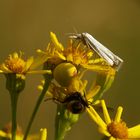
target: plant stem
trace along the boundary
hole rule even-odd
[[[55,140],[64,140],[64,138],[67,133],[71,128],[71,123],[69,119],[68,117],[67,119],[65,112],[66,114],[66,112],[65,108],[61,105],[57,105],[57,113],[56,111],[57,115],[56,113],[55,124]]]
[[[52,78],[47,78],[49,79],[45,80],[44,88],[43,88],[42,92],[39,97],[37,101],[33,111],[31,117],[27,126],[27,128],[25,132],[24,139],[22,140],[26,140],[30,130],[33,122],[37,113],[38,110],[41,104],[42,100],[43,100],[45,95],[50,83],[51,79]]]
[[[65,119],[63,119],[64,110],[63,110],[61,105],[57,105],[57,110],[55,120],[55,140],[63,140],[65,135],[65,127],[62,126],[66,126],[64,122],[65,122]]]
[[[12,140],[15,140],[16,138],[17,120],[16,122],[17,108],[18,97],[21,91],[24,89],[25,85],[25,79],[24,75],[22,75],[14,73],[7,73],[9,74],[5,74],[6,80],[6,88],[9,92],[11,100],[11,104],[12,120],[12,128],[11,132],[12,136]]]
[[[18,94],[16,93],[11,93],[11,102],[12,116],[12,133],[11,131],[12,135],[12,140],[15,140],[16,138],[16,134],[17,124],[16,120],[17,108]]]
[[[55,119],[55,140],[58,140],[58,136],[59,137],[58,135],[59,131],[58,133],[59,128],[59,124],[60,114],[59,115],[60,111],[60,107],[61,106],[57,105],[57,109]]]
[[[55,121],[55,140],[64,140],[64,139],[66,135],[71,129],[72,125],[76,123],[79,119],[79,114],[73,114],[64,107],[64,105],[59,105],[58,103],[57,108],[57,109]]]

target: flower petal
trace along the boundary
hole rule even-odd
[[[97,86],[94,86],[87,92],[86,97],[88,100],[92,98],[94,98],[94,96],[98,93],[101,88],[99,85],[95,85]]]
[[[110,72],[112,68],[108,66],[98,65],[89,65],[83,64],[85,65],[80,64],[85,68],[91,70],[93,70],[95,72],[101,72],[106,73]]]
[[[120,122],[123,109],[123,107],[119,106],[117,110],[117,111],[114,121],[116,122]]]
[[[34,71],[29,71],[26,73],[31,74],[52,74],[51,70],[38,70]]]
[[[140,140],[140,124],[138,125],[137,125],[128,129],[128,138],[137,138],[138,139],[139,138]]]
[[[1,70],[1,72],[6,73],[12,73],[12,71],[7,68],[4,63],[3,63],[0,68]]]
[[[14,52],[13,54],[13,58],[19,58],[19,56],[17,52]]]
[[[40,53],[38,57],[34,59],[34,61],[31,66],[30,69],[31,70],[32,70],[41,65],[45,62],[47,61],[47,60],[50,56],[45,55],[47,54]]]
[[[23,70],[23,72],[24,72],[28,71],[32,64],[34,60],[33,56],[32,58],[31,56],[26,62],[26,64]]]
[[[0,130],[0,137],[7,137],[7,135],[4,131]]]
[[[117,140],[117,139],[111,136],[109,139],[110,140]]]
[[[103,111],[105,121],[107,124],[111,123],[111,119],[109,114],[104,100],[101,100],[101,103]]]
[[[111,135],[107,130],[103,129],[100,127],[98,129],[100,133],[106,135],[104,136],[110,137]]]
[[[53,32],[50,32],[51,40],[52,42],[55,46],[57,50],[63,51],[64,49],[64,48],[60,42],[58,40],[56,36]]]
[[[88,109],[87,107],[86,109],[91,118],[93,119],[98,126],[106,130],[107,125],[105,123],[95,110],[92,106],[89,105]]]
[[[40,136],[40,140],[47,140],[47,129],[45,127],[44,129],[40,129],[40,134],[41,132]]]

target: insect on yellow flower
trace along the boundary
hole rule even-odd
[[[99,128],[99,132],[106,136],[110,138],[110,140],[116,140],[133,139],[140,139],[140,124],[135,126],[131,128],[130,127],[129,129],[124,121],[122,121],[121,117],[123,109],[121,106],[118,107],[115,118],[113,120],[111,119],[109,114],[105,103],[104,100],[101,100],[101,104],[103,111],[104,116],[104,120],[100,117],[93,107],[91,105],[88,109],[87,107],[87,111],[89,115],[98,126]]]
[[[110,86],[115,76],[116,70],[110,66],[107,62],[96,53],[88,47],[81,42],[70,39],[67,47],[64,48],[61,43],[60,44],[55,34],[51,32],[50,34],[51,38],[51,40],[47,47],[45,51],[38,50],[39,54],[46,56],[48,58],[46,62],[46,66],[48,66],[52,71],[53,76],[57,84],[53,84],[52,83],[53,87],[51,91],[53,97],[52,98],[68,105],[69,106],[70,105],[69,109],[73,105],[78,104],[77,107],[84,106],[84,110],[88,105],[88,101],[93,99],[93,98],[99,91],[99,96],[98,94],[97,98],[102,96],[103,92],[107,90]],[[98,73],[97,80],[95,78],[94,84],[86,94],[85,92],[85,86],[83,86],[84,83],[80,80],[83,76],[85,71],[88,71],[86,70],[91,70]],[[73,100],[75,100],[79,103],[74,102],[73,104]],[[69,103],[71,104],[66,104]]]
[[[102,58],[95,52],[94,52],[88,47],[81,42],[77,42],[72,39],[69,39],[69,43],[68,43],[67,47],[63,47],[63,46],[58,40],[55,34],[51,32],[50,34],[51,40],[47,47],[45,51],[39,50],[37,50],[38,53],[43,56],[47,58],[47,64],[51,65],[52,70],[58,65],[61,63],[69,63],[73,64],[76,68],[80,70],[80,68],[84,68],[88,70],[92,70],[95,72],[106,72],[110,71],[110,65],[108,65],[106,61]]]
[[[58,40],[55,34],[51,32],[50,34],[51,40],[47,47],[45,51],[39,50],[37,50],[39,54],[40,55],[45,58],[46,56],[46,60],[44,69],[50,69],[52,70],[53,78],[62,86],[68,86],[72,79],[80,73],[83,76],[86,71],[90,70],[94,72],[98,73],[97,79],[98,79],[96,83],[97,87],[99,85],[101,80],[100,79],[104,79],[102,83],[107,85],[108,81],[113,81],[112,79],[114,79],[116,71],[116,70],[109,65],[108,65],[106,61],[94,52],[88,47],[81,42],[73,40],[74,39],[69,39],[69,43],[68,43],[67,47],[63,47],[63,46]],[[110,83],[111,86],[111,82]]]
[[[85,32],[86,33],[76,34],[71,34],[69,37],[73,39],[78,40],[84,44],[88,47],[93,51],[95,52],[102,58],[107,62],[107,64],[113,67],[117,70],[119,70],[119,69],[121,66],[123,62],[123,60],[112,52],[98,41],[91,35],[90,34]]]
[[[52,81],[46,94],[46,100],[52,100],[58,104],[63,104],[66,108],[67,109],[74,114],[79,114],[86,110],[84,109],[90,105],[93,100],[94,97],[97,93],[100,88],[98,85],[96,88],[89,89],[91,90],[86,90],[87,81],[86,80],[84,81],[80,80],[77,76],[72,79],[70,84],[68,85],[70,86],[64,87],[59,85],[54,81]],[[42,86],[40,86],[39,87],[42,91]],[[92,97],[91,95],[92,92]]]

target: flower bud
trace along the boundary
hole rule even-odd
[[[68,86],[70,83],[73,77],[77,74],[77,70],[75,66],[73,64],[69,63],[62,63],[57,66],[56,67],[53,72],[54,79],[62,86]]]

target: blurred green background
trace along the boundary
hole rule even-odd
[[[78,33],[84,32],[88,32],[114,52],[124,60],[123,68],[119,71],[112,87],[104,96],[108,105],[117,108],[118,104],[124,106],[123,118],[128,124],[129,127],[140,123],[140,112],[139,108],[140,104],[140,94],[139,90],[140,86],[139,82],[140,78],[140,4],[140,0],[62,0],[0,0],[0,63],[12,52],[21,50],[24,51],[26,56],[34,55],[37,48],[44,49],[49,40],[49,32],[52,31],[56,33],[60,41],[65,45],[67,37],[66,34],[75,32],[75,28]],[[39,93],[37,86],[42,78],[40,75],[28,75],[26,83],[26,87],[24,91],[21,95],[18,104],[18,122],[23,128],[24,131],[34,105]],[[53,140],[54,136],[54,122],[56,105],[52,102],[44,102],[41,107],[35,120],[31,132],[38,132],[41,127],[47,127],[48,131],[48,140]],[[87,139],[88,140],[99,139],[102,137],[98,133],[95,125],[85,112],[79,121],[73,128],[66,138],[68,140],[76,140],[78,139],[83,140]],[[1,90],[0,97],[0,127],[10,121],[11,114],[10,109],[10,102],[9,95],[5,87],[5,76],[0,75],[0,85]]]

